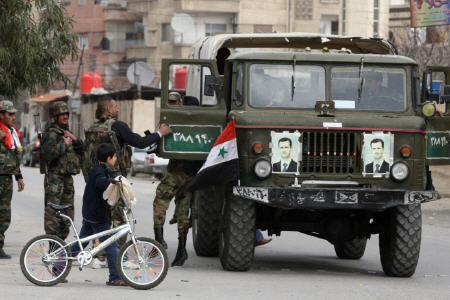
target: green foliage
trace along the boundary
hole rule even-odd
[[[28,89],[33,94],[38,87],[47,88],[57,81],[69,82],[68,78],[61,72],[59,67],[67,56],[76,59],[77,53],[77,34],[71,33],[72,19],[64,15],[64,8],[59,0],[0,0],[0,94],[9,97],[16,97],[20,91]]]

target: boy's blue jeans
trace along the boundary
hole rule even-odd
[[[119,251],[118,244],[115,242],[105,248],[105,250],[109,271],[109,281],[120,279],[116,267],[116,262]],[[109,223],[94,223],[84,220],[83,219],[82,227],[79,235],[80,239],[106,230],[110,229],[111,227]],[[74,244],[71,249],[73,258],[78,254],[80,250],[78,244]],[[101,243],[108,238],[108,236],[104,236],[99,239]],[[82,245],[84,249],[87,245],[87,242]]]

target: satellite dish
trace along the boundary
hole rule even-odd
[[[172,17],[171,21],[171,25],[173,29],[173,30],[184,33],[194,31],[194,20],[189,14],[183,13],[177,13]]]
[[[128,67],[127,72],[127,78],[131,84],[135,84],[139,87],[143,85],[148,87],[153,80],[155,76],[154,72],[151,68],[147,63],[138,61],[133,63]]]

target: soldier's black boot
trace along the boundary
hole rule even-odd
[[[155,226],[154,229],[155,236],[155,240],[158,242],[166,249],[168,248],[167,244],[164,239],[163,230],[163,226]]]
[[[11,256],[5,253],[3,249],[0,249],[0,259],[11,259]]]
[[[172,267],[175,266],[180,266],[184,265],[185,261],[187,260],[188,256],[186,249],[186,236],[182,237],[181,236],[177,239],[179,239],[178,247],[174,261],[172,263]]]

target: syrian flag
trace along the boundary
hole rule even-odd
[[[215,142],[207,157],[206,161],[188,186],[188,190],[192,191],[212,185],[221,184],[239,179],[239,169],[236,136],[235,125],[235,121],[233,118],[227,125]]]

